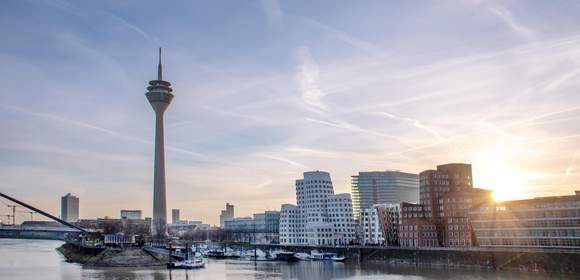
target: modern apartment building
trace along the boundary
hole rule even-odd
[[[79,198],[75,196],[70,193],[69,193],[62,197],[61,198],[61,219],[68,222],[77,222],[79,219]]]
[[[320,171],[313,171],[311,172],[304,172],[303,179],[296,180],[296,191],[297,205],[284,204],[282,206],[280,222],[280,243],[285,244],[308,245],[345,245],[354,242],[355,238],[355,230],[352,212],[352,201],[349,194],[334,194],[331,178],[329,173]]]
[[[399,204],[404,201],[409,202],[418,202],[419,198],[419,175],[397,171],[372,171],[370,172],[360,172],[356,175],[351,177],[351,190],[353,202],[353,210],[355,219],[359,221],[360,214],[364,209],[368,209],[377,204]]]
[[[434,220],[427,217],[427,212],[424,205],[413,203],[407,203],[403,202],[401,206],[402,213],[401,222],[399,229],[399,241],[401,247],[439,247],[438,233]]]
[[[478,245],[484,247],[541,247],[580,248],[580,191],[576,191],[575,195],[545,197],[530,199],[490,203],[470,210],[469,216]]]
[[[290,204],[284,204],[281,206],[280,217],[280,225],[279,229],[280,241],[281,244],[306,244],[306,235],[304,231],[304,227],[305,221],[302,213],[296,205]]]
[[[398,233],[399,235],[400,217],[401,213],[400,208],[400,204],[378,204],[373,206],[370,208],[364,209],[361,214],[360,225],[360,232],[359,237],[362,245],[374,245],[397,246],[399,245],[399,240]]]

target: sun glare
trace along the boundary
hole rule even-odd
[[[518,199],[526,197],[526,175],[514,168],[512,154],[515,149],[508,148],[503,144],[499,144],[478,154],[475,166],[478,170],[474,179],[476,180],[475,185],[482,188],[493,190],[493,197],[496,201],[500,201]]]

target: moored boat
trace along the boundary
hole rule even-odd
[[[312,254],[311,252],[310,259],[313,260],[333,260],[333,258],[337,258],[339,256],[335,253],[323,253],[313,252]]]
[[[332,257],[331,260],[337,262],[344,262],[346,259],[346,257],[342,256],[343,257],[336,256],[334,257]]]
[[[188,260],[173,262],[167,264],[167,268],[172,269],[196,269],[205,267],[205,263],[203,259],[201,258],[196,258],[192,260]]]
[[[205,253],[205,256],[209,258],[219,259],[223,259],[227,258],[227,257],[223,251],[217,250],[210,250]]]
[[[275,260],[280,261],[286,261],[290,262],[299,261],[300,259],[296,257],[294,252],[278,252],[277,254],[276,252]]]
[[[295,253],[295,257],[296,257],[301,260],[305,261],[306,260],[310,260],[310,255],[306,253]]]

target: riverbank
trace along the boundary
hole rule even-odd
[[[90,267],[161,267],[166,265],[166,260],[162,257],[155,254],[149,253],[140,248],[135,247],[125,248],[87,248],[68,243],[66,243],[56,249],[65,257],[67,262],[78,263]]]
[[[262,250],[284,250],[308,253],[312,250],[337,253],[345,256],[352,262],[366,263],[370,261],[402,266],[422,267],[475,269],[497,271],[501,270],[508,271],[535,272],[555,272],[569,274],[580,274],[580,250],[552,250],[516,248],[472,248],[468,249],[434,248],[429,249],[415,248],[380,247],[320,247],[298,246],[266,245],[256,245]]]
[[[551,250],[504,248],[453,249],[447,248],[434,249],[363,247],[319,247],[268,245],[255,245],[262,250],[283,250],[308,253],[312,250],[337,253],[348,257],[348,262],[361,264],[372,262],[398,266],[419,267],[473,269],[495,271],[513,271],[541,273],[548,273],[555,272],[569,274],[575,274],[580,273],[580,251],[574,250]],[[57,249],[68,261],[94,267],[157,267],[164,266],[166,262],[166,257],[154,254],[137,247],[117,248],[96,248],[84,247],[68,243],[66,243]]]
[[[462,280],[467,279],[490,280],[516,280],[577,279],[576,275],[547,273],[525,273],[510,271],[500,271],[424,268],[404,266],[388,265],[383,262],[352,262],[346,263],[307,261],[290,263],[266,261],[262,262],[207,259],[206,268],[198,270],[169,270],[157,267],[145,268],[99,267],[91,267],[65,262],[63,256],[55,250],[63,244],[58,241],[38,240],[0,239],[0,279],[22,280],[37,279],[82,279],[101,280],[124,279],[154,280],[213,279],[243,280],[254,279],[282,279],[315,280],[338,279],[344,280],[373,279],[396,280]]]

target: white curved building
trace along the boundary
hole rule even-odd
[[[352,202],[350,194],[334,194],[331,178],[329,172],[315,171],[304,172],[303,179],[296,180],[296,192],[297,206],[289,204],[282,205],[280,220],[280,244],[307,245],[315,246],[322,245],[346,245],[355,240],[355,233],[354,222],[352,212]]]

